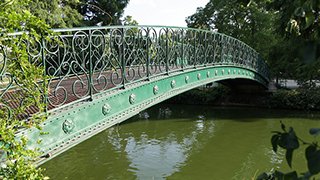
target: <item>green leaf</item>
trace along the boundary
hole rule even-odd
[[[289,134],[288,138],[288,142],[289,144],[288,148],[295,149],[299,148],[299,144],[298,137],[297,137],[295,132],[293,128],[291,126],[289,129],[288,135]]]
[[[281,172],[276,170],[273,174],[273,176],[277,179],[283,179],[284,177],[284,173]]]
[[[288,172],[290,173],[285,174],[279,171],[275,171],[273,175],[274,179],[279,180],[298,180],[298,176],[296,171]]]
[[[293,151],[295,150],[291,149],[287,149],[286,154],[286,159],[288,164],[291,169],[292,166],[292,161]]]
[[[285,126],[282,122],[283,121],[280,121],[282,130],[285,131],[286,131],[286,127]]]
[[[317,150],[317,149],[316,145],[312,144],[313,145],[308,146],[305,151],[305,155],[307,160],[312,158],[315,153]]]
[[[317,149],[316,145],[312,144],[313,145],[308,146],[305,151],[305,155],[308,163],[308,168],[310,173],[312,174],[316,174],[320,172],[320,150],[317,150]]]
[[[273,148],[273,150],[276,154],[277,150],[278,144],[280,136],[277,134],[275,135],[273,135],[271,139],[271,143]]]
[[[278,141],[278,145],[283,148],[288,150],[289,149],[297,149],[299,146],[299,142],[297,136],[296,137],[295,133],[282,133]]]
[[[306,29],[312,25],[315,21],[315,17],[313,13],[312,12],[308,12],[305,17],[305,21],[306,23],[304,27]]]
[[[316,136],[320,134],[320,128],[311,128],[309,131],[310,135],[312,135]]]
[[[263,172],[265,173],[260,174],[257,178],[256,180],[269,180],[270,178],[270,177],[267,173]]]
[[[292,127],[291,128],[290,126],[289,131],[290,132],[282,133],[280,136],[278,143],[279,146],[283,148],[288,150],[289,149],[295,149],[299,148],[299,143],[298,138],[295,133]]]
[[[296,171],[292,171],[294,172],[290,172],[284,175],[283,180],[298,180],[298,176]]]

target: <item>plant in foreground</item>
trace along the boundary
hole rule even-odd
[[[317,141],[310,143],[306,142],[297,136],[293,128],[291,127],[287,128],[281,121],[281,126],[282,132],[278,131],[273,131],[274,134],[271,139],[271,143],[274,151],[276,154],[279,147],[285,149],[285,157],[288,165],[291,169],[293,153],[293,151],[301,147],[300,144],[308,146],[305,150],[305,156],[307,163],[308,171],[299,175],[298,175],[297,171],[293,171],[288,173],[284,173],[276,170],[276,171],[268,173],[263,173],[258,176],[257,180],[296,180],[311,179],[316,175],[320,173],[320,148]],[[311,128],[309,131],[310,135],[316,136],[320,134],[320,128]]]

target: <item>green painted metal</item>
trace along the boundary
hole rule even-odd
[[[169,76],[165,75],[151,78],[150,81],[142,81],[134,83],[121,90],[115,90],[111,92],[104,92],[94,95],[94,101],[85,102],[67,107],[58,110],[52,111],[49,118],[43,125],[43,131],[50,133],[43,135],[36,129],[32,129],[28,131],[22,131],[19,135],[24,135],[30,138],[30,148],[39,147],[43,153],[43,158],[40,158],[38,163],[42,163],[98,133],[133,116],[150,107],[167,99],[196,87],[212,82],[216,82],[222,80],[240,78],[254,80],[264,84],[268,83],[263,78],[252,71],[247,69],[229,66],[212,66],[186,70],[187,71],[171,73]],[[38,139],[42,140],[42,144],[37,144]]]
[[[40,135],[38,129],[21,130],[17,137],[24,135],[30,139],[29,148],[39,147],[44,156],[38,160],[40,164],[86,139],[113,125],[120,123],[147,108],[183,92],[208,83],[222,80],[242,78],[255,81],[267,87],[269,80],[269,69],[257,52],[244,43],[231,37],[215,32],[189,28],[153,26],[111,26],[109,27],[94,27],[67,29],[55,29],[56,34],[49,39],[43,39],[35,44],[27,43],[30,62],[42,67],[50,78],[48,82],[39,82],[48,88],[48,93],[43,95],[47,103],[49,116],[43,125],[43,130],[49,134]],[[0,60],[1,64],[1,78],[9,77],[5,70],[6,56]],[[5,97],[13,83],[9,83],[0,92],[0,98]],[[7,103],[0,106],[8,109],[12,108],[13,104]],[[5,48],[1,46],[2,54],[6,55]],[[18,36],[19,32],[11,35]],[[36,143],[40,139],[42,143]]]

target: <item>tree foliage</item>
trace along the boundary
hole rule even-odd
[[[274,36],[274,31],[273,24],[275,20],[275,12],[267,10],[266,5],[266,0],[258,1],[232,0],[228,1],[210,0],[208,4],[203,8],[198,8],[196,14],[187,17],[186,21],[189,27],[210,29],[216,31],[229,35],[238,39],[246,43],[255,49],[262,54],[265,59],[268,59],[270,47],[277,43],[277,36]]]
[[[203,8],[198,8],[196,13],[186,18],[189,27],[204,28],[214,30],[237,38],[243,41],[255,49],[260,53],[270,66],[273,77],[296,79],[304,82],[316,79],[320,79],[320,47],[319,43],[320,31],[320,25],[319,21],[320,11],[320,0],[314,0],[232,0],[228,1],[210,0],[208,4]]]
[[[103,26],[110,25],[117,25],[122,23],[121,19],[125,8],[129,2],[129,0],[35,0],[30,2],[24,7],[35,16],[44,21],[48,24],[53,28],[68,28],[78,26],[92,26],[99,25]]]
[[[138,22],[135,20],[134,20],[132,16],[128,15],[129,16],[124,17],[123,21],[123,25],[138,25]]]
[[[129,0],[80,0],[80,4],[78,8],[78,9],[80,13],[84,18],[84,25],[90,26],[94,26],[98,25],[102,26],[111,25],[117,25],[121,24],[121,20],[120,19],[122,16],[125,8],[129,2]]]
[[[15,136],[19,128],[27,128],[36,127],[40,128],[40,124],[45,118],[45,106],[42,95],[48,90],[38,82],[45,82],[46,78],[43,74],[43,69],[38,67],[29,61],[26,42],[34,43],[49,34],[49,26],[42,20],[34,15],[30,10],[30,6],[31,1],[27,0],[5,0],[0,2],[0,20],[1,34],[0,38],[1,54],[1,66],[0,79],[5,88],[1,87],[0,96],[0,146],[1,154],[5,156],[5,159],[1,158],[0,179],[44,179],[41,169],[37,169],[33,164],[34,160],[38,155],[37,150],[25,148],[28,141],[24,136],[18,139]],[[21,98],[21,106],[14,108],[10,108],[3,98],[4,93],[13,85],[15,85],[13,90],[20,90],[15,95]],[[21,115],[26,115],[26,110],[32,106],[39,108],[39,114],[33,116],[27,121],[21,121]],[[8,34],[17,31],[24,31],[20,36],[8,36]],[[4,82],[5,78],[9,81]]]
[[[320,9],[320,1],[316,0],[278,0],[276,1],[272,1],[269,5],[269,7],[274,9],[278,12],[280,17],[278,22],[279,26],[279,32],[283,34],[289,33],[296,35],[300,35],[306,40],[311,40],[319,38],[319,31],[320,23],[319,25]]]
[[[41,18],[41,20],[43,20],[53,28],[63,28],[70,27],[79,26],[83,18],[76,8],[79,3],[79,0],[34,0],[30,2],[28,6],[31,13],[32,12],[34,16]]]
[[[273,65],[280,65],[282,74],[289,78],[293,78],[305,82],[320,78],[320,45],[319,41],[320,37],[320,25],[319,21],[320,15],[320,1],[316,0],[295,0],[291,1],[287,0],[281,0],[273,1],[269,5],[269,7],[277,11],[279,17],[275,25],[277,26],[277,33],[283,37],[278,46],[274,48],[274,57],[276,56],[285,63],[280,63],[274,62]],[[273,61],[279,61],[274,59]],[[290,51],[285,51],[287,49]]]

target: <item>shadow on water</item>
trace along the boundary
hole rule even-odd
[[[175,121],[184,121],[188,120],[193,121],[199,119],[204,118],[212,120],[228,120],[242,122],[250,122],[259,121],[259,119],[280,119],[293,117],[296,118],[307,118],[318,121],[320,118],[320,112],[309,112],[288,110],[268,109],[259,108],[251,107],[212,107],[205,105],[186,105],[164,104],[160,104],[141,112],[137,115],[121,123],[122,124],[126,124],[135,122],[140,120],[145,119],[153,121],[162,120],[170,120],[175,119]],[[185,118],[188,117],[188,119]]]

